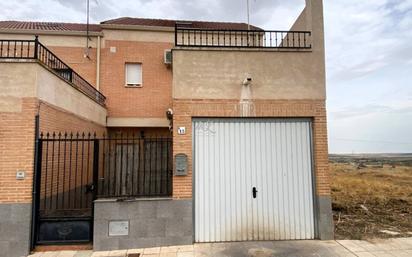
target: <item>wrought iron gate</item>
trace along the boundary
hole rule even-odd
[[[89,242],[92,240],[93,228],[93,201],[95,197],[95,192],[94,187],[97,178],[99,157],[99,140],[94,136],[82,134],[48,134],[39,136],[38,143],[38,168],[39,176],[38,180],[37,213],[36,236],[35,240],[37,244],[64,243],[76,243]]]
[[[42,134],[36,139],[35,181],[33,194],[34,200],[32,247],[39,244],[86,243],[92,241],[93,233],[93,200],[97,198],[163,197],[172,195],[172,141],[170,137],[147,138],[130,135],[111,137],[98,137],[89,133],[75,134],[48,133]]]

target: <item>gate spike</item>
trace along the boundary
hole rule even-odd
[[[44,134],[43,136],[43,132],[40,133],[40,138],[43,138]]]
[[[65,131],[64,136],[65,140],[66,139],[68,134],[67,135],[67,131]]]
[[[82,137],[84,140],[85,135],[84,131],[83,133],[82,131]]]
[[[53,139],[54,139],[56,135],[54,131],[52,135]]]
[[[77,130],[76,137],[76,138],[80,138],[78,137],[80,136],[78,131]]]
[[[94,139],[95,138],[97,137],[96,132],[93,133],[93,134]],[[104,137],[104,136],[103,135],[103,137]]]
[[[72,140],[73,136],[73,132],[70,132],[70,137]]]
[[[61,139],[61,132],[58,133],[58,138]]]
[[[90,131],[89,133],[88,131],[88,139],[90,139],[91,135]]]
[[[49,132],[47,132],[46,136],[48,139],[50,135]]]

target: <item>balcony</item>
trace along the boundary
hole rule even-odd
[[[325,98],[324,64],[324,55],[322,29],[322,23],[318,24],[314,27],[305,9],[289,31],[282,31],[272,30],[268,31],[256,29],[246,30],[200,29],[181,24],[175,25],[175,46],[173,50],[173,99],[215,99],[239,101],[245,99],[256,101],[261,100],[316,100]],[[246,78],[251,78],[251,87],[245,87],[243,82]]]
[[[102,106],[105,106],[105,96],[97,90],[88,82],[77,73],[54,54],[49,49],[39,42],[37,37],[33,40],[0,40],[0,60],[5,60],[7,59],[19,61],[30,60],[35,60],[59,77],[68,83],[74,88]]]
[[[280,49],[290,50],[311,49],[311,31],[286,31],[264,30],[227,30],[205,29],[199,29],[187,27],[183,27],[176,23],[175,30],[175,47],[204,47],[227,48],[267,49],[282,50]]]

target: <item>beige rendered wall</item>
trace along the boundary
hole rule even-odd
[[[103,32],[104,35],[103,40],[103,47],[110,47],[106,44],[106,40],[130,41],[139,42],[149,42],[174,43],[174,30],[167,29],[161,30],[157,30],[142,29],[138,30],[126,29],[104,29]]]
[[[322,60],[312,52],[280,52],[252,50],[247,51],[193,50],[173,50],[173,99],[241,99],[243,86],[242,82],[248,75],[253,79],[250,88],[251,99],[325,99],[325,89],[323,68],[321,68]]]
[[[106,109],[79,91],[75,89],[69,84],[43,67],[44,66],[37,65],[37,97],[41,100],[68,111],[76,115],[104,126],[106,125],[106,116],[107,114]]]
[[[35,80],[36,82],[37,71],[35,67],[38,64],[26,63],[0,63],[0,112],[21,112],[22,108],[22,99],[26,97],[34,97],[36,94]]]
[[[0,62],[0,72],[0,112],[13,112],[20,111],[22,107],[22,99],[29,97],[36,98],[83,118],[103,126],[106,126],[106,109],[92,100],[82,93],[75,89],[69,84],[55,75],[44,67],[36,62],[28,63],[22,63]]]

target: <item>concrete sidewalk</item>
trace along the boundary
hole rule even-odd
[[[213,257],[227,257],[231,256],[238,257],[284,257],[288,256],[299,257],[313,256],[322,257],[338,257],[342,256],[353,257],[382,257],[390,256],[407,257],[412,256],[412,238],[397,238],[399,239],[375,240],[371,241],[355,240],[319,241],[282,241],[260,242],[244,242],[199,244],[180,246],[159,247],[153,248],[93,252],[91,251],[70,251],[48,252],[40,252],[30,255],[30,257],[124,257],[137,257],[136,253],[140,253],[140,257],[204,257],[208,256]]]

